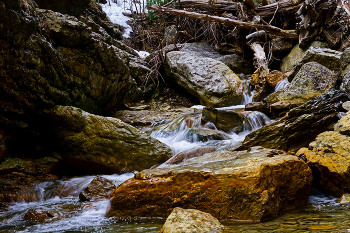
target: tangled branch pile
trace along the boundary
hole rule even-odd
[[[292,48],[293,44],[298,43],[301,48],[306,47],[314,40],[320,40],[325,41],[329,44],[330,48],[341,51],[350,45],[348,24],[350,17],[350,4],[345,0],[282,0],[278,1],[270,0],[263,0],[259,6],[252,0],[235,0],[232,2],[220,0],[213,1],[202,0],[198,1],[194,0],[180,0],[172,5],[173,8],[156,5],[151,6],[150,9],[158,13],[174,15],[180,19],[177,26],[177,31],[176,42],[187,42],[205,39],[214,43],[217,50],[223,53],[232,53],[243,54],[247,48],[251,48],[254,53],[254,60],[259,76],[264,76],[269,72],[268,68],[272,60],[279,60],[287,52]]]

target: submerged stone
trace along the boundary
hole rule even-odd
[[[60,213],[50,210],[38,209],[31,209],[27,211],[27,212],[24,216],[24,220],[26,220],[32,222],[50,222],[62,218],[61,214],[60,216]]]
[[[281,211],[300,207],[307,203],[311,187],[312,177],[311,171],[305,162],[293,156],[263,148],[254,148],[253,150],[236,152],[228,151],[219,151],[186,161],[178,165],[170,165],[165,167],[146,170],[136,174],[134,178],[127,180],[111,193],[111,208],[107,211],[107,216],[124,217],[167,217],[175,207],[194,208],[209,213],[218,219],[227,219],[261,221],[276,218]]]

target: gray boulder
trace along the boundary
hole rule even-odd
[[[193,95],[199,98],[202,105],[213,107],[219,107],[228,106],[241,103],[243,98],[242,82],[237,75],[230,70],[230,68],[221,62],[210,58],[199,57],[185,52],[173,51],[166,54],[166,72],[167,76],[172,78],[179,85]]]
[[[295,45],[291,51],[287,56],[282,59],[280,67],[280,71],[284,73],[286,73],[292,70],[299,62],[301,60],[308,49],[310,47],[315,47],[328,48],[328,47],[327,43],[318,41],[315,41],[311,43],[310,46],[304,49],[300,48],[299,45],[300,44]]]
[[[291,82],[300,70],[303,65],[309,62],[316,62],[324,66],[333,71],[339,71],[340,69],[340,60],[342,53],[337,51],[326,48],[320,48],[310,47],[299,61],[294,68],[292,72],[288,77],[289,82]]]

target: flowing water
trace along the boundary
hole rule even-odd
[[[79,202],[78,194],[93,180],[94,176],[86,176],[84,177],[77,177],[65,180],[45,182],[38,184],[30,195],[24,195],[32,198],[15,202],[0,209],[0,233],[11,232],[99,232],[103,233],[112,232],[158,232],[166,219],[123,219],[123,220],[104,217],[109,205],[109,200],[90,202]],[[337,198],[328,196],[314,190],[309,199],[309,203],[303,208],[283,213],[274,220],[262,223],[223,223],[230,228],[238,232],[350,232],[350,206],[337,204]],[[253,111],[246,114],[243,131],[239,133],[228,133],[230,138],[226,140],[219,140],[199,141],[197,136],[189,134],[190,128],[201,128],[201,113],[195,113],[182,116],[167,124],[156,128],[151,135],[171,147],[175,156],[179,152],[198,147],[209,146],[222,149],[236,145],[242,141],[249,132],[272,122],[267,116],[262,113]],[[29,222],[23,219],[29,209],[36,209],[52,211],[58,217],[49,222]],[[134,176],[134,172],[121,175],[104,175],[103,177],[111,180],[117,185]],[[230,107],[218,108],[220,110],[244,110],[244,104]],[[243,103],[251,102],[253,93],[248,89]],[[289,81],[283,80],[277,85],[283,86],[287,85]],[[207,123],[205,127],[216,129],[214,124]],[[200,109],[205,106],[194,106],[194,108]]]

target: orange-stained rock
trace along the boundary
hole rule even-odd
[[[220,151],[208,154],[189,160],[178,165],[170,165],[166,167],[144,170],[122,184],[111,193],[111,206],[105,216],[126,217],[167,217],[175,207],[194,208],[209,213],[218,219],[232,219],[257,221],[275,218],[283,210],[288,210],[303,206],[307,202],[311,187],[312,175],[310,168],[301,160],[295,156],[275,153],[271,150],[260,147],[255,147],[247,151]]]
[[[268,74],[266,76],[266,80],[268,84],[272,87],[275,87],[278,83],[280,81],[286,78],[288,76],[283,73],[277,70],[273,70],[275,71],[272,71]]]

